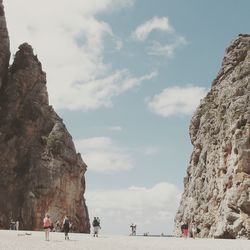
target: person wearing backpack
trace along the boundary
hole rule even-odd
[[[68,235],[70,228],[70,222],[68,217],[66,216],[65,215],[63,222],[63,228],[65,235],[65,240],[69,240],[69,236]]]
[[[49,241],[49,234],[52,223],[51,218],[50,220],[50,215],[48,214],[46,214],[43,220],[43,225],[45,232],[45,240],[48,241]]]
[[[98,234],[101,227],[100,226],[100,219],[98,217],[94,217],[94,219],[92,223],[93,229],[94,227],[94,232],[93,237],[98,237]]]

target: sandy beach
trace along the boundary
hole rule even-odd
[[[246,240],[226,240],[204,239],[194,239],[171,238],[165,237],[142,237],[120,236],[102,235],[98,238],[93,238],[92,235],[78,234],[70,234],[70,241],[65,241],[63,233],[51,233],[49,242],[44,240],[44,232],[11,231],[1,230],[0,233],[0,250],[42,250],[46,249],[61,250],[131,250],[246,250],[250,249],[250,241]]]

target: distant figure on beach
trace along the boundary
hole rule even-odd
[[[60,223],[59,221],[56,222],[55,231],[57,232],[61,232],[61,228]]]
[[[194,220],[191,224],[191,231],[193,239],[197,238],[196,237],[197,231],[197,226],[195,221]]]
[[[16,230],[16,224],[13,219],[11,219],[10,224],[10,230]]]
[[[48,241],[49,241],[49,233],[51,228],[52,222],[50,218],[50,215],[48,214],[46,214],[43,220],[43,225],[45,232],[45,240]]]
[[[94,227],[93,237],[98,237],[99,231],[101,229],[100,225],[100,221],[99,217],[94,217],[94,219],[92,223],[93,229]]]
[[[15,226],[17,231],[18,229],[19,231],[19,221],[16,221]]]
[[[55,230],[53,222],[51,222],[50,230],[51,232],[55,232]]]
[[[186,222],[181,225],[181,230],[184,237],[185,238],[189,237],[188,236],[188,223]]]
[[[70,221],[68,217],[66,216],[65,215],[63,222],[63,228],[65,235],[65,240],[69,240],[69,236],[68,235],[70,228]]]
[[[137,226],[132,223],[130,227],[131,229],[131,235],[134,236],[136,235],[136,228]]]

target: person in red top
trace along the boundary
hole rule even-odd
[[[44,219],[43,220],[43,225],[45,232],[45,240],[48,241],[49,241],[49,234],[52,222],[50,218],[49,214],[46,214]]]
[[[187,222],[181,225],[181,230],[185,239],[186,238],[188,237],[188,227],[189,227]]]

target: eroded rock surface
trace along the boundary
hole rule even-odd
[[[78,232],[89,232],[90,228],[88,213],[84,198],[85,186],[84,174],[86,170],[86,166],[81,157],[76,151],[71,137],[61,119],[49,104],[46,83],[46,76],[38,59],[33,53],[32,47],[28,43],[21,44],[12,64],[9,68],[9,42],[2,1],[0,0],[0,174],[0,228],[8,228],[11,219],[19,220],[21,229],[42,229],[42,220],[46,212],[50,213],[55,223],[58,219],[61,223],[64,216],[68,215],[73,223],[74,230]]]
[[[9,45],[9,39],[8,34],[5,17],[4,12],[4,8],[2,2],[2,0],[0,0],[0,89],[7,74],[8,70],[10,54]]]
[[[200,235],[204,237],[231,238],[246,238],[250,239],[250,35],[244,34],[240,34],[230,45],[227,49],[221,68],[215,80],[213,81],[211,90],[201,102],[192,119],[190,127],[190,135],[192,143],[194,147],[190,162],[187,171],[187,175],[184,179],[184,191],[181,201],[180,206],[175,219],[176,223],[176,232],[180,233],[180,224],[184,222],[195,220],[201,230]]]

